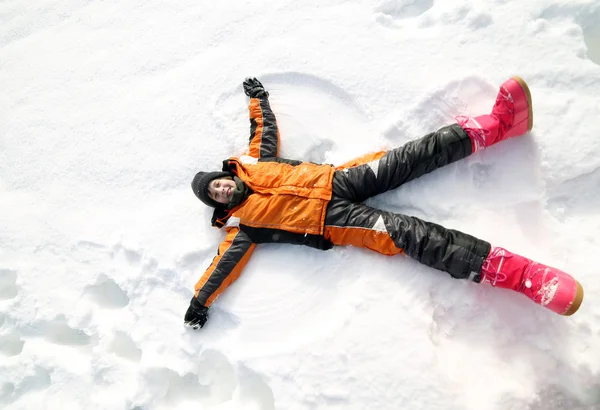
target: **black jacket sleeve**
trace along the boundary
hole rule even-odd
[[[250,98],[249,109],[251,128],[248,155],[256,158],[271,157],[277,157],[279,148],[279,132],[275,116],[271,108],[267,97]]]
[[[237,227],[229,228],[225,239],[220,245],[218,249],[218,253],[214,258],[210,266],[205,272],[195,286],[195,295],[200,303],[204,306],[208,307],[224,290],[238,278],[249,259],[256,245],[250,239],[246,234]]]

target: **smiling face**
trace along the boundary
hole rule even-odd
[[[209,197],[215,201],[224,204],[228,204],[231,200],[232,195],[236,185],[232,178],[228,177],[222,177],[224,178],[213,179],[209,184],[208,189]]]

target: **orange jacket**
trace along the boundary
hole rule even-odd
[[[251,98],[249,106],[251,127],[249,150],[246,155],[225,160],[223,169],[232,172],[247,184],[254,191],[239,206],[227,211],[215,210],[213,225],[226,230],[227,234],[210,266],[195,285],[195,295],[203,305],[208,307],[240,274],[258,242],[282,242],[302,244],[328,250],[332,245],[322,237],[327,205],[332,195],[332,177],[335,169],[331,166],[283,159],[278,157],[279,143],[279,131],[267,98]]]
[[[239,219],[239,224],[256,228],[277,229],[297,233],[322,235],[326,208],[332,194],[332,180],[334,169],[331,165],[321,165],[304,162],[297,165],[278,162],[259,162],[253,157],[243,156],[239,158],[229,158],[228,165],[231,170],[252,189],[253,193],[243,203],[231,210],[226,218],[234,218]]]

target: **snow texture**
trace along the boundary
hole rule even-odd
[[[600,409],[600,283],[597,279],[600,220],[600,0],[340,0],[203,2],[38,0],[0,2],[0,407],[4,409],[121,409],[268,410],[379,409],[507,410]],[[336,248],[328,252],[283,245],[260,245],[240,279],[213,304],[207,326],[199,332],[184,328],[182,321],[196,281],[212,260],[223,233],[209,226],[210,211],[191,193],[190,184],[196,171],[218,169],[223,158],[244,153],[249,133],[247,102],[241,84],[245,76],[256,76],[266,85],[281,128],[283,157],[339,164],[367,152],[395,147],[453,121],[456,115],[488,114],[500,83],[516,73],[529,82],[534,102],[534,131],[503,143],[371,200],[369,204],[419,217],[459,230],[574,274],[586,289],[583,306],[573,317],[561,317],[515,293],[452,278],[401,256],[387,257],[355,248]]]

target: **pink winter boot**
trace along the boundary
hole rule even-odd
[[[487,148],[491,145],[514,136],[519,136],[531,130],[533,125],[532,101],[528,86],[522,78],[514,76],[501,85],[491,114],[474,117],[457,117],[457,122],[468,134],[472,142],[472,152]]]
[[[575,313],[581,305],[583,297],[583,289],[580,283],[568,274],[562,271],[512,253],[502,248],[492,246],[491,250],[482,267],[481,274],[481,283],[488,283],[494,286],[514,290],[523,294],[535,302],[559,314],[569,316]]]

